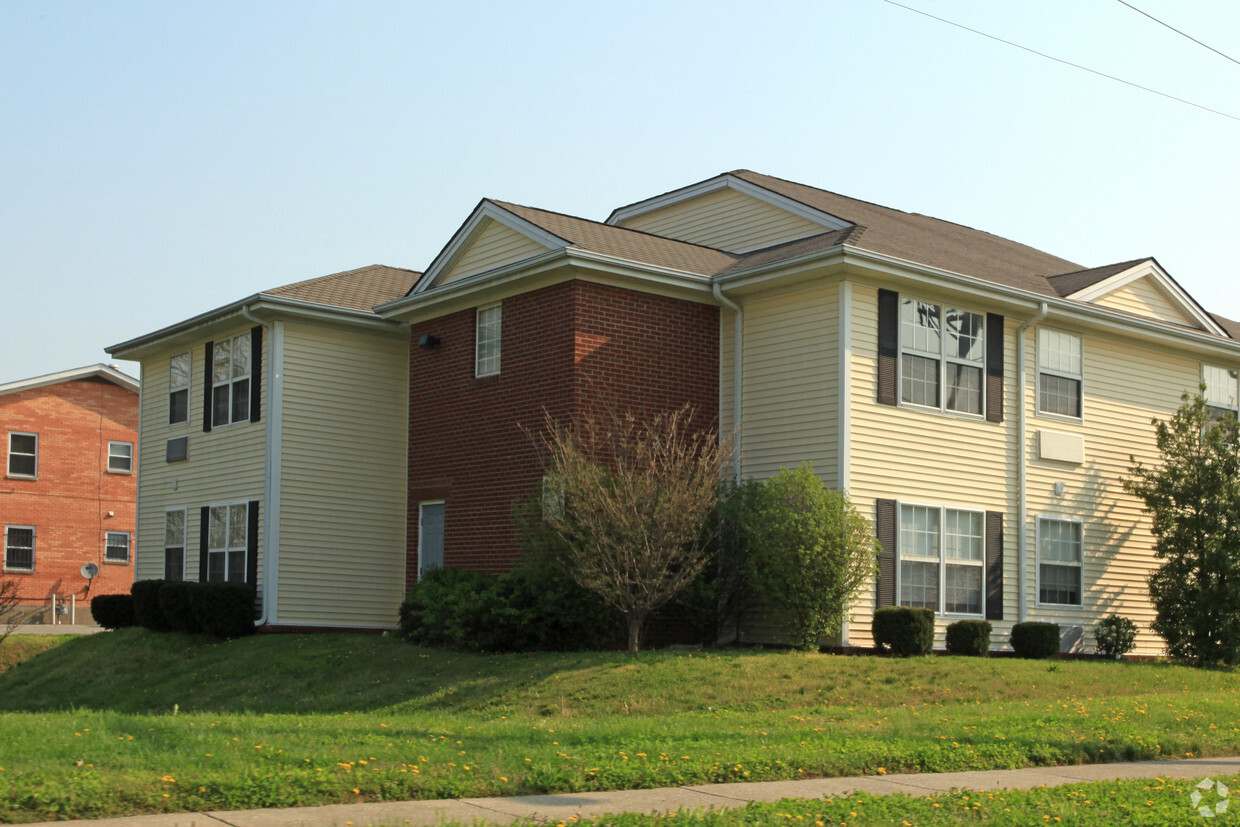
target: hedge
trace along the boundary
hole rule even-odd
[[[933,649],[934,629],[934,613],[931,609],[900,607],[884,607],[876,610],[872,622],[872,634],[878,653],[905,656],[929,654]]]

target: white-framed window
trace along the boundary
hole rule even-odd
[[[213,505],[209,507],[207,580],[214,581],[246,582],[246,557],[248,542],[248,503],[241,502]]]
[[[9,432],[8,458],[7,473],[9,477],[36,479],[38,468],[38,434],[22,432]]]
[[[445,502],[441,500],[419,502],[418,555],[418,577],[419,581],[431,569],[444,566]]]
[[[250,417],[251,334],[247,332],[232,338],[214,342],[212,353],[212,426],[219,426],[237,422],[248,421]]]
[[[897,571],[898,605],[931,609],[940,614],[981,616],[984,611],[984,511],[900,503],[899,510],[898,566]]]
[[[108,563],[128,563],[130,559],[130,549],[131,535],[127,532],[110,532],[106,532],[104,561]]]
[[[107,469],[109,473],[118,473],[127,474],[132,473],[134,443],[118,441],[108,441],[108,462]]]
[[[1081,522],[1056,518],[1042,517],[1038,521],[1038,602],[1042,604],[1072,606],[1081,606],[1083,589],[1082,562],[1083,556],[1083,527]]]
[[[185,553],[187,526],[187,510],[183,508],[173,508],[165,511],[164,574],[163,579],[169,581],[183,581],[185,577]]]
[[[5,529],[5,553],[4,570],[18,572],[34,572],[36,530],[34,526],[8,525]]]
[[[1216,419],[1227,411],[1236,414],[1240,409],[1240,375],[1237,370],[1202,364],[1202,382],[1205,387],[1204,398],[1210,410],[1211,419]]]
[[[900,401],[905,404],[979,416],[984,415],[985,315],[910,298],[902,298],[901,302],[900,341]]]
[[[191,355],[187,352],[171,357],[169,371],[169,414],[168,421],[170,425],[187,423],[189,418],[189,400],[191,377]]]
[[[1079,335],[1047,328],[1041,326],[1038,330],[1037,348],[1038,352],[1038,412],[1076,419],[1082,419],[1082,390],[1083,368],[1082,341]]]
[[[476,317],[476,376],[480,377],[498,374],[501,368],[501,333],[502,319],[501,304],[478,309]]]

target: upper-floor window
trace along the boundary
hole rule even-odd
[[[1082,526],[1081,522],[1041,517],[1038,522],[1038,546],[1039,568],[1038,602],[1047,604],[1082,606]]]
[[[165,537],[164,580],[173,581],[183,581],[185,577],[185,559],[187,510],[183,508],[174,508],[165,511]]]
[[[109,441],[108,446],[108,463],[107,470],[111,473],[132,473],[133,461],[133,442]]]
[[[179,424],[188,422],[189,412],[189,398],[191,375],[191,357],[189,353],[183,353],[170,358],[169,379],[169,424]]]
[[[904,297],[901,301],[900,334],[900,398],[902,403],[982,416],[985,358],[984,315]]]
[[[899,508],[898,573],[898,605],[927,608],[939,613],[980,615],[983,611],[984,533],[984,512],[940,507],[901,504]]]
[[[4,571],[34,572],[35,530],[34,526],[16,526],[12,525],[5,528],[5,550]]]
[[[1240,408],[1240,383],[1237,370],[1202,364],[1202,382],[1205,386],[1205,400],[1210,410],[1211,419],[1216,419],[1224,413],[1229,412],[1235,414]]]
[[[38,460],[38,435],[34,433],[9,432],[8,459],[7,476],[33,479],[37,478]]]
[[[104,561],[112,563],[128,563],[130,559],[130,534],[126,532],[106,532]]]
[[[1039,327],[1037,344],[1038,352],[1038,412],[1080,419],[1082,415],[1082,378],[1083,372],[1082,341],[1080,335]]]
[[[499,374],[501,361],[501,305],[495,305],[479,309],[476,318],[476,377]]]
[[[209,515],[207,581],[221,581],[246,582],[246,554],[248,546],[248,504],[243,502],[210,506]]]
[[[248,332],[232,338],[215,342],[212,354],[212,425],[217,426],[249,420],[250,410],[251,336]]]

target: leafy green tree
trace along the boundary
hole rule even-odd
[[[805,650],[816,650],[822,637],[839,634],[848,605],[875,570],[878,547],[871,523],[853,507],[843,492],[826,488],[808,465],[791,469],[783,468],[776,476],[756,486],[741,488],[745,503],[740,510],[747,562],[747,575],[763,605],[773,612],[794,645]]]
[[[1229,413],[1218,416],[1200,395],[1184,394],[1181,405],[1168,421],[1153,420],[1161,464],[1148,467],[1133,459],[1129,477],[1123,481],[1125,490],[1142,500],[1151,517],[1157,558],[1167,561],[1149,576],[1150,597],[1157,613],[1152,627],[1165,641],[1171,656],[1200,663],[1240,663],[1240,445],[1235,417]]]

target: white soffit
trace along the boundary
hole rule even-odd
[[[1227,337],[1226,333],[1201,306],[1168,275],[1155,260],[1150,259],[1067,296],[1070,299],[1091,303],[1100,298],[1143,278],[1151,278],[1171,303],[1186,317],[1198,323],[1200,327],[1217,335]]]

